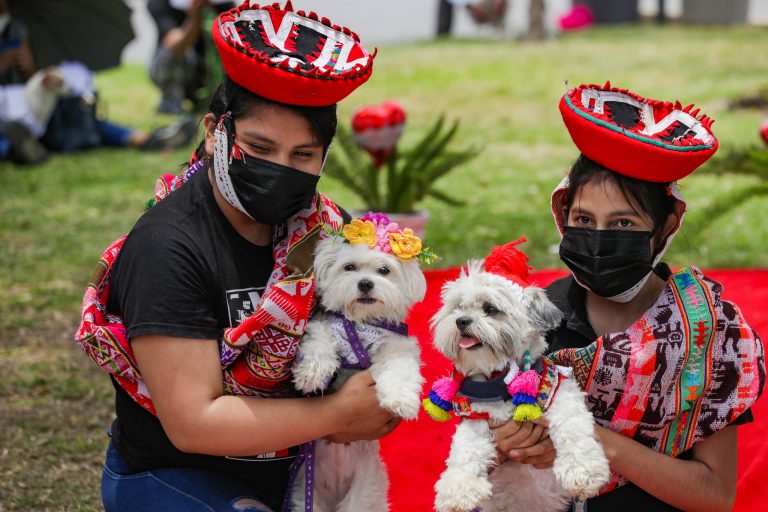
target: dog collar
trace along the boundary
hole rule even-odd
[[[485,402],[509,400],[511,396],[508,391],[505,379],[509,371],[509,367],[503,371],[495,372],[490,380],[484,381],[478,381],[462,378],[461,384],[456,394],[455,399],[464,397],[471,402]]]
[[[358,362],[357,364],[348,364],[342,361],[342,367],[349,369],[366,369],[372,365],[371,360],[359,336],[357,329],[357,323],[349,319],[341,313],[329,310],[329,314],[341,320],[345,333]],[[404,323],[400,323],[383,321],[377,322],[368,322],[367,325],[387,330],[403,336],[408,336],[408,326]]]
[[[450,417],[450,411],[463,419],[488,419],[487,413],[473,411],[471,403],[511,400],[515,406],[512,419],[522,422],[534,420],[540,417],[543,411],[547,409],[559,385],[561,376],[555,364],[547,358],[540,358],[531,366],[527,360],[522,372],[514,361],[508,370],[494,374],[489,381],[473,381],[465,378],[463,374],[455,370],[451,376],[442,378],[434,382],[428,397],[421,404],[430,417],[437,421],[447,421]],[[502,385],[504,390],[499,390]]]

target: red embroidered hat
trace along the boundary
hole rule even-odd
[[[212,32],[226,74],[237,84],[259,95],[278,102],[303,106],[326,106],[339,102],[371,77],[374,54],[369,54],[361,44],[358,35],[347,28],[334,25],[326,18],[319,18],[315,12],[294,11],[289,0],[282,9],[278,3],[262,7],[246,0],[243,4],[221,14],[213,25]]]
[[[657,182],[673,182],[687,176],[714,154],[718,147],[718,142],[711,131],[712,119],[702,114],[692,105],[683,108],[679,102],[665,102],[644,98],[625,89],[612,88],[609,81],[604,86],[594,85],[582,85],[567,92],[560,101],[560,110],[567,128],[575,144],[586,157],[617,173],[642,180]]]

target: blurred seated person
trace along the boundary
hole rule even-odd
[[[45,123],[46,129],[41,141],[51,151],[68,152],[102,146],[117,147],[129,147],[146,150],[158,150],[173,149],[184,146],[190,142],[196,132],[194,122],[188,118],[183,118],[172,124],[150,132],[126,127],[110,121],[100,115],[97,108],[97,95],[93,79],[93,72],[80,62],[64,62],[57,66],[46,71],[61,80],[62,88],[54,92],[59,96],[53,104],[43,99],[47,93],[50,97],[51,91],[40,90],[35,93],[27,95],[41,120]],[[33,86],[36,77],[33,77],[27,90]],[[45,103],[41,108],[35,105],[41,102]]]
[[[39,131],[25,108],[24,85],[37,71],[28,41],[26,26],[20,22],[11,18],[7,0],[0,0],[0,159],[10,158],[21,163],[37,163],[44,160],[48,154],[38,142],[33,130]]]
[[[161,101],[157,108],[159,113],[181,114],[184,110],[184,102],[188,99],[194,106],[199,99],[196,93],[206,82],[205,42],[203,38],[203,16],[205,8],[210,8],[217,14],[234,7],[233,1],[225,0],[149,0],[148,9],[158,28],[158,46],[149,68],[150,79],[161,91]]]
[[[182,120],[151,132],[127,128],[96,116],[96,93],[93,81],[93,73],[80,62],[68,62],[38,70],[31,49],[26,26],[19,20],[11,18],[7,0],[0,0],[0,160],[7,159],[20,164],[37,164],[46,160],[50,151],[68,151],[103,146],[130,147],[149,150],[173,149],[190,143],[196,129],[192,120]]]

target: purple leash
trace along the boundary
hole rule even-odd
[[[290,512],[291,490],[302,466],[306,463],[305,480],[305,512],[313,512],[314,472],[315,440],[301,445],[296,459],[291,467],[287,489],[288,489],[283,502],[283,512]],[[342,320],[346,336],[357,359],[357,364],[342,363],[342,367],[346,369],[358,369],[363,370],[369,368],[372,362],[359,336],[355,322],[349,320],[340,313],[329,312]],[[396,323],[383,321],[369,324],[370,325],[388,330],[404,336],[408,335],[408,326],[404,323]]]

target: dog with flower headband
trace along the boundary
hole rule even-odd
[[[564,510],[573,498],[584,499],[595,494],[609,479],[609,466],[602,448],[595,437],[593,417],[587,409],[583,393],[574,379],[567,378],[568,372],[546,357],[545,332],[560,324],[561,314],[542,289],[529,284],[527,256],[514,246],[526,240],[522,238],[493,250],[484,262],[472,261],[458,279],[444,285],[441,296],[442,306],[432,319],[435,348],[454,362],[454,374],[435,382],[423,406],[434,420],[447,421],[453,411],[461,420],[453,437],[446,469],[436,484],[436,510],[440,512],[497,511],[512,512],[545,511],[558,512]],[[550,437],[557,452],[553,469],[537,469],[530,465],[508,461],[492,469],[497,453],[489,422],[505,423],[511,419],[522,422],[540,419],[548,423]]]
[[[327,228],[327,236],[318,242],[315,252],[314,273],[320,308],[308,324],[293,365],[293,380],[297,389],[306,394],[322,393],[339,388],[353,373],[369,368],[376,385],[377,397],[382,407],[401,418],[414,419],[418,416],[422,383],[420,353],[417,339],[408,336],[407,326],[403,323],[410,307],[423,299],[426,292],[426,281],[419,264],[432,262],[436,257],[409,228],[402,229],[384,214],[370,213],[361,219],[354,219],[339,231]],[[341,444],[321,440],[302,447],[291,491],[291,510],[340,511],[387,511],[387,474],[379,453],[378,441],[363,441]]]

